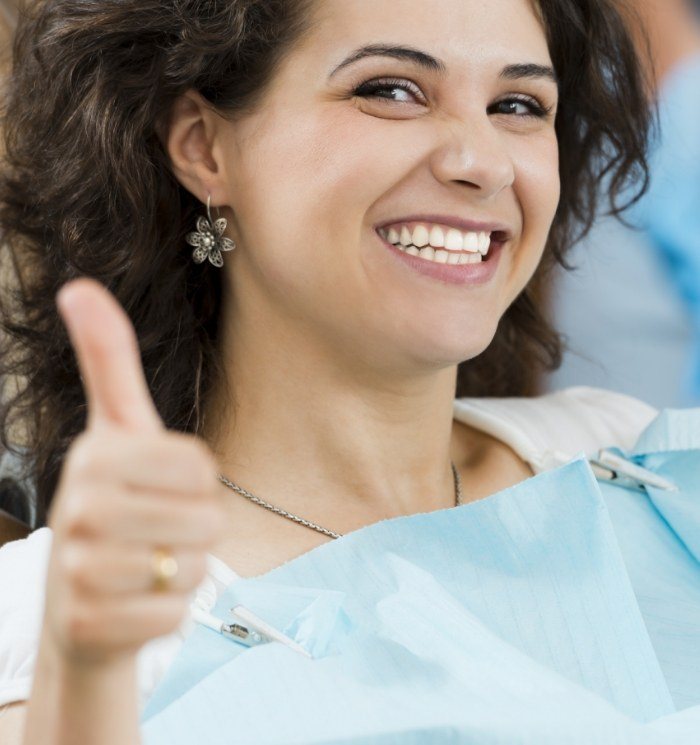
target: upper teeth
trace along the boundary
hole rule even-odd
[[[419,224],[411,229],[408,225],[394,226],[388,229],[380,229],[380,235],[393,244],[399,244],[405,247],[412,245],[421,248],[429,245],[435,248],[442,248],[453,251],[466,251],[472,253],[479,253],[483,256],[488,253],[491,241],[490,232],[465,232],[452,228],[446,228],[439,225]]]

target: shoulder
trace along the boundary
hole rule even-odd
[[[571,447],[587,450],[593,448],[616,446],[626,449],[632,448],[643,431],[659,414],[658,410],[644,401],[629,395],[601,388],[576,386],[535,398],[539,416],[535,423],[552,427],[556,437]]]
[[[645,402],[626,394],[595,387],[576,386],[534,397],[490,398],[462,398],[455,401],[455,413],[462,421],[477,426],[511,445],[518,454],[539,470],[558,464],[566,457],[572,457],[582,451],[593,456],[599,449],[608,447],[633,448],[640,435],[660,412]]]
[[[48,528],[42,528],[30,534],[27,538],[6,543],[0,550],[0,706],[15,701],[26,700],[29,695],[43,616],[46,575],[53,532]]]

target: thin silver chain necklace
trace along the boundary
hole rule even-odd
[[[342,537],[342,534],[337,533],[322,527],[317,524],[295,515],[279,507],[273,505],[265,501],[227,479],[224,475],[218,473],[218,478],[224,485],[245,497],[251,501],[271,511],[306,527],[321,533],[334,539]],[[461,478],[453,461],[451,465],[453,473],[455,492],[455,506],[461,506],[463,502],[461,487]]]

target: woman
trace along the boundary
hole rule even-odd
[[[4,677],[25,682],[37,654],[33,688],[12,695],[19,704],[0,723],[3,742],[139,742],[136,655],[146,642],[175,631],[205,573],[207,552],[241,576],[255,576],[340,535],[385,518],[450,508],[462,488],[464,501],[475,501],[530,477],[535,467],[471,417],[454,418],[454,397],[527,396],[534,371],[559,361],[559,340],[539,311],[538,290],[577,234],[591,226],[599,178],[610,176],[612,208],[630,179],[645,183],[646,93],[624,25],[609,0],[512,0],[290,1],[47,0],[20,24],[4,122],[7,156],[2,175],[0,215],[21,288],[5,305],[5,325],[12,337],[4,371],[27,381],[8,405],[3,427],[7,445],[27,454],[25,481],[35,492],[33,528],[50,527],[4,549],[3,582],[28,572],[43,586],[41,557],[49,552],[43,632]],[[580,441],[603,426],[619,441],[632,441],[654,412],[629,398],[578,391],[541,404],[561,418],[555,436]],[[223,486],[216,473],[315,526],[299,525]],[[6,589],[6,618],[27,619],[31,603]],[[101,287],[86,280],[65,284],[84,274],[109,288],[136,328],[140,356],[126,315]],[[153,577],[153,550],[162,545],[172,552]],[[536,405],[526,417],[539,427]]]

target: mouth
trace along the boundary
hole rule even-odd
[[[439,264],[457,265],[474,264],[488,261],[493,254],[492,249],[503,245],[509,238],[508,231],[497,226],[493,226],[483,223],[468,223],[459,221],[460,227],[448,224],[423,221],[404,221],[377,227],[376,230],[382,240],[408,255]]]
[[[462,229],[451,225],[417,221],[386,224],[375,228],[376,233],[386,247],[405,264],[421,274],[452,284],[481,284],[487,282],[495,273],[503,247],[511,237],[508,229],[485,223],[461,223]]]

